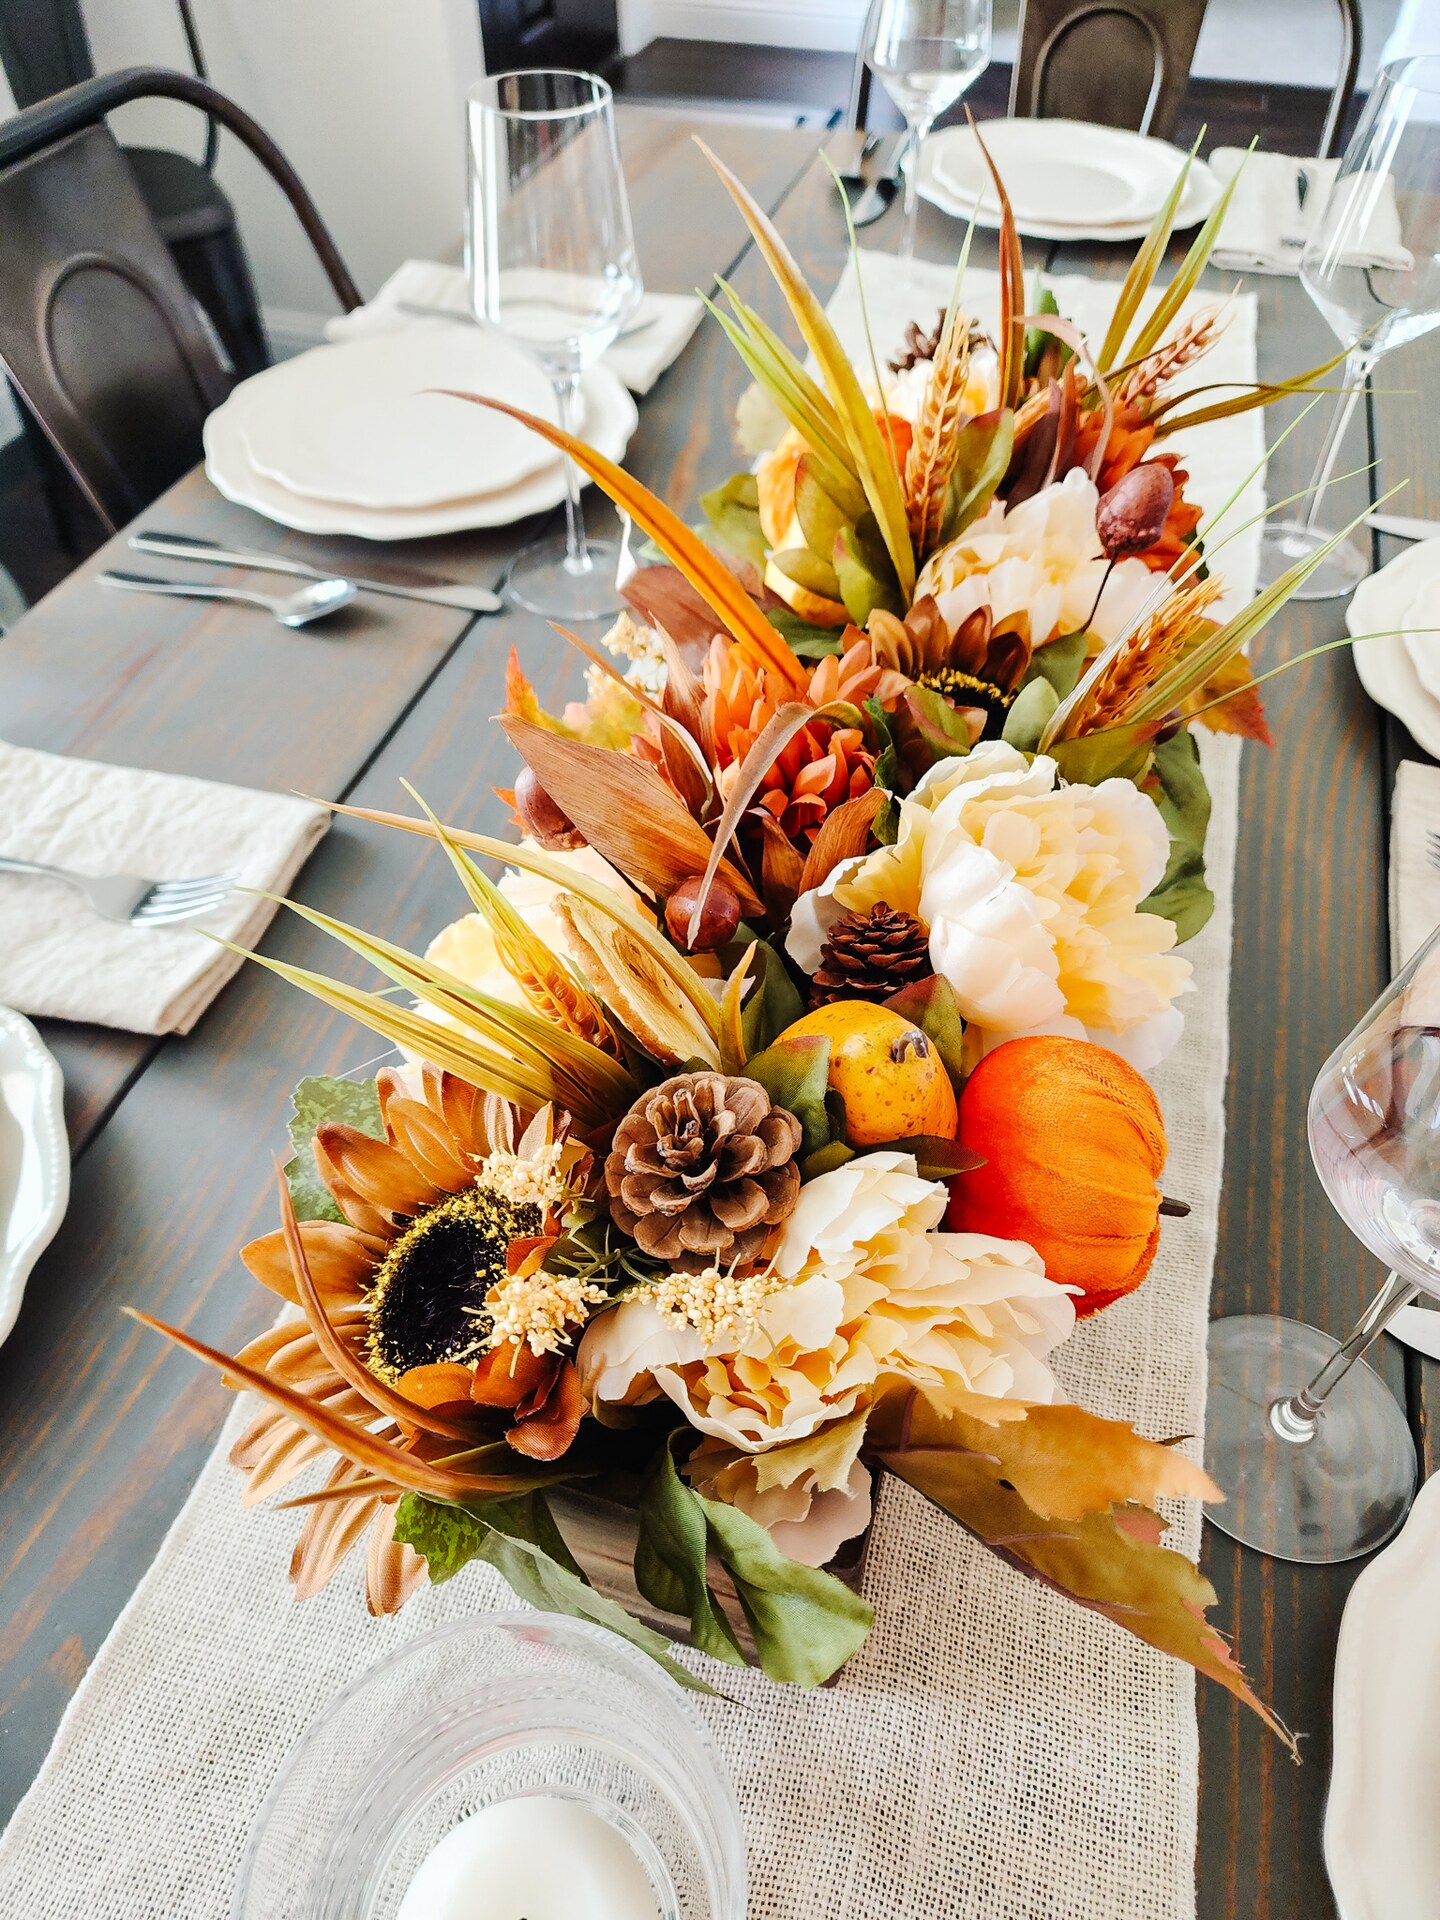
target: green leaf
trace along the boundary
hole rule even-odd
[[[891,717],[893,731],[899,755],[912,785],[941,759],[966,756],[970,750],[970,734],[965,718],[937,690],[913,684],[905,690]]]
[[[802,455],[797,465],[795,480],[795,503],[798,520],[808,547],[816,555],[828,558],[834,552],[835,540],[851,519],[825,488],[809,453]]]
[[[1002,734],[1004,743],[1030,754],[1036,753],[1046,724],[1059,705],[1060,696],[1047,678],[1038,675],[1022,688],[1007,715]]]
[[[855,1150],[842,1140],[835,1140],[806,1157],[801,1162],[802,1177],[807,1181],[817,1178],[822,1174],[836,1169],[855,1157]]]
[[[788,579],[810,592],[832,601],[839,599],[841,588],[835,569],[807,546],[786,548],[770,553],[769,564]]]
[[[797,657],[813,660],[840,653],[842,649],[841,633],[835,629],[815,626],[789,611],[777,608],[767,611],[766,617],[787,642]]]
[[[1179,941],[1189,940],[1204,927],[1213,912],[1214,900],[1205,878],[1204,847],[1211,807],[1210,796],[1200,767],[1198,746],[1190,729],[1183,729],[1155,749],[1153,769],[1144,787],[1154,798],[1172,839],[1166,870],[1157,888],[1141,903],[1138,910],[1166,917],[1174,923]]]
[[[472,1560],[480,1559],[495,1567],[517,1595],[540,1609],[603,1626],[653,1658],[680,1686],[707,1694],[714,1691],[673,1659],[670,1641],[591,1588],[567,1551],[540,1495],[455,1508],[414,1495],[406,1495],[397,1505],[394,1537],[425,1556],[431,1580],[447,1580]]]
[[[889,795],[897,787],[899,772],[899,759],[891,720],[881,705],[878,697],[872,694],[864,703],[864,710],[870,721],[877,749],[872,775],[873,784]]]
[[[863,627],[874,609],[878,607],[902,617],[906,608],[892,572],[887,576],[878,571],[872,563],[875,556],[867,551],[860,524],[842,529],[836,542],[834,570],[838,581],[839,595],[851,620],[858,626]]]
[[[964,1055],[964,1023],[953,987],[942,975],[932,975],[909,984],[883,1003],[920,1029],[933,1044],[949,1076],[958,1098],[966,1078]]]
[[[713,1546],[730,1575],[752,1633],[761,1666],[770,1678],[813,1688],[827,1681],[863,1645],[875,1618],[871,1606],[832,1575],[788,1558],[776,1548],[768,1531],[736,1507],[691,1493],[706,1518]]]
[[[759,519],[757,482],[754,474],[742,473],[735,475],[718,487],[700,496],[700,505],[711,528],[724,546],[763,570],[768,550]]]
[[[384,1136],[376,1083],[325,1076],[303,1078],[293,1093],[288,1129],[295,1155],[283,1168],[297,1219],[343,1222],[344,1216],[317,1172],[313,1153],[314,1133],[323,1121],[341,1122],[378,1139]]]
[[[1065,699],[1076,686],[1085,661],[1088,633],[1083,628],[1071,634],[1062,636],[1037,649],[1032,655],[1021,683],[1022,690],[1036,679],[1043,677],[1053,688],[1060,700]]]
[[[745,1660],[729,1622],[707,1583],[709,1535],[706,1517],[696,1495],[679,1479],[668,1438],[658,1451],[643,1488],[639,1512],[639,1529],[634,1565],[636,1583],[642,1595],[662,1611],[688,1618],[695,1647],[729,1664],[743,1667]]]
[[[804,1003],[781,957],[767,941],[758,939],[753,942],[750,977],[754,982],[746,999],[741,1022],[747,1057],[764,1051],[791,1025],[803,1015]]]
[[[1070,739],[1055,740],[1045,749],[1058,764],[1062,776],[1068,783],[1097,784],[1108,777],[1123,777],[1138,781],[1144,773],[1152,757],[1155,726],[1146,722],[1111,728]]]
[[[985,1157],[962,1146],[955,1140],[944,1136],[916,1135],[901,1138],[887,1144],[886,1151],[909,1153],[915,1157],[918,1177],[934,1181],[945,1181],[986,1164]]]
[[[1008,468],[1013,448],[1014,416],[1008,409],[974,417],[961,426],[956,436],[958,450],[940,533],[941,545],[954,539],[987,508]]]
[[[785,1108],[799,1119],[803,1128],[802,1153],[812,1153],[829,1144],[835,1135],[825,1100],[828,1084],[830,1041],[825,1035],[805,1034],[781,1039],[747,1061],[744,1074],[764,1086],[773,1103]]]

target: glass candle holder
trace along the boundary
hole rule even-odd
[[[645,1868],[661,1920],[746,1920],[746,1877],[743,1833],[735,1797],[714,1742],[683,1693],[643,1656],[600,1628],[539,1613],[517,1611],[465,1620],[427,1633],[369,1669],[328,1704],[287,1757],[257,1817],[236,1883],[231,1920],[397,1920],[408,1887],[441,1840],[474,1813],[524,1796],[577,1802],[615,1828]]]

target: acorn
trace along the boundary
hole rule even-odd
[[[706,895],[693,940],[690,936],[690,927],[701,892],[703,875],[687,876],[667,899],[665,911],[666,926],[673,941],[685,951],[710,951],[722,946],[734,937],[741,918],[741,903],[735,890],[721,874],[715,876]]]
[[[1096,527],[1106,557],[1113,561],[1142,554],[1160,539],[1174,498],[1174,480],[1168,467],[1156,461],[1136,465],[1102,496],[1097,509]]]
[[[515,809],[527,833],[549,851],[572,850],[586,845],[585,837],[544,788],[531,768],[527,764],[521,768],[513,788]]]

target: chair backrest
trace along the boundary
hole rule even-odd
[[[1342,28],[1342,49],[1339,76],[1331,96],[1317,153],[1320,158],[1331,157],[1339,150],[1341,132],[1355,92],[1361,60],[1362,32],[1360,0],[1339,0]]]
[[[196,462],[205,417],[226,396],[230,383],[181,277],[139,193],[130,169],[107,128],[91,125],[0,173],[0,359],[29,409],[92,505],[113,531]]]
[[[1071,118],[1169,137],[1188,84],[1191,63],[1207,0],[1022,0],[1010,103],[1011,116]]]
[[[265,133],[226,97],[190,75],[138,68],[91,80],[24,110],[0,127],[0,360],[20,395],[91,504],[112,530],[131,518],[200,457],[203,421],[229,390],[230,378],[102,116],[130,99],[156,93],[189,101],[240,137],[283,188],[347,311],[361,298],[303,185]]]

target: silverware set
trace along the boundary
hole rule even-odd
[[[98,576],[100,583],[112,589],[241,602],[259,606],[288,628],[300,628],[350,605],[360,592],[376,593],[481,614],[497,613],[502,607],[501,595],[490,589],[461,582],[443,581],[412,585],[326,571],[282,555],[221,544],[183,534],[144,530],[131,536],[128,545],[135,551],[199,564],[233,566],[291,576],[313,583],[282,597],[226,584],[174,579],[111,570]]]

